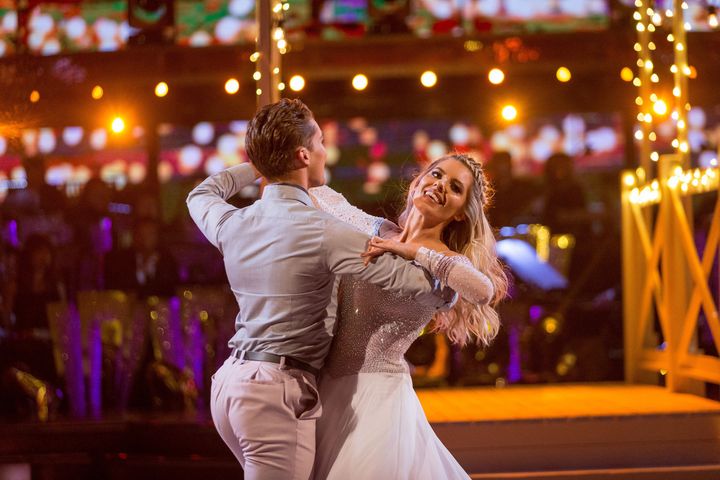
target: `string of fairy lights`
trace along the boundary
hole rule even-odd
[[[262,45],[267,40],[262,39],[265,18],[261,18],[266,13],[259,7],[257,21],[259,28],[259,32],[256,44],[258,49],[250,55],[250,61],[255,64],[255,70],[253,74],[253,79],[256,83],[256,97],[262,97],[264,88],[271,89],[267,96],[268,101],[275,101],[286,87],[285,83],[281,80],[280,56],[286,54],[289,50],[289,44],[285,36],[285,31],[283,27],[285,16],[290,7],[289,1],[283,0],[271,2],[271,8],[269,12],[269,24],[270,41],[268,45]],[[268,76],[270,80],[264,79],[263,76]]]
[[[635,133],[635,137],[640,143],[640,164],[646,172],[650,170],[651,162],[658,162],[660,155],[655,145],[658,136],[655,129],[659,123],[663,121],[668,113],[674,124],[675,137],[672,141],[672,146],[681,159],[683,165],[688,166],[690,159],[690,148],[688,138],[688,113],[691,109],[688,94],[688,78],[695,78],[697,74],[696,70],[688,64],[686,32],[693,27],[685,19],[685,13],[689,6],[685,0],[673,0],[672,8],[656,9],[652,0],[636,0],[633,17],[638,35],[634,48],[638,55],[637,63],[638,71],[635,76],[624,70],[621,74],[625,80],[631,80],[639,90],[635,102],[638,107],[637,119],[640,123],[640,127]],[[663,71],[665,67],[654,64],[653,57],[660,57],[654,35],[665,35],[665,41],[671,45],[674,60],[668,70],[672,77],[672,95],[663,98],[662,93],[669,79],[668,71]],[[710,27],[714,28],[718,27],[717,6],[714,2],[708,2],[707,22]],[[670,25],[670,33],[662,27]]]
[[[674,168],[666,183],[671,190],[679,189],[683,194],[703,193],[720,188],[720,176],[716,168],[690,169],[690,149],[688,137],[688,113],[692,108],[688,98],[688,79],[697,77],[697,71],[688,62],[686,32],[692,29],[691,24],[685,21],[685,13],[689,6],[685,0],[673,0],[672,7],[664,10],[655,10],[651,0],[635,0],[636,9],[633,15],[639,37],[633,48],[638,54],[638,75],[629,75],[626,68],[620,74],[626,82],[631,80],[638,89],[638,95],[635,102],[639,109],[637,117],[641,127],[635,134],[635,138],[641,142],[640,155],[640,168],[634,173],[627,173],[622,180],[628,189],[630,202],[642,206],[656,204],[661,201],[662,193],[661,185],[657,179],[647,182],[645,178],[651,162],[657,162],[660,156],[654,144],[658,139],[654,128],[669,112],[675,128],[675,137],[672,141],[672,145],[681,162]],[[666,101],[657,93],[662,91],[661,78],[652,59],[658,48],[653,39],[653,34],[667,23],[671,23],[671,30],[664,38],[671,46],[673,54],[673,63],[668,69],[672,77],[672,100]],[[708,1],[707,23],[712,28],[718,28],[717,6],[715,1]]]

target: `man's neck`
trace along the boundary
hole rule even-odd
[[[272,184],[278,183],[282,183],[296,185],[304,189],[304,190],[308,190],[309,186],[308,174],[306,169],[302,169],[298,170],[295,170],[286,175],[282,177],[274,178],[268,182]]]

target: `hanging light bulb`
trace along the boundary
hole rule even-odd
[[[708,8],[708,22],[709,26],[713,28],[718,28],[719,24],[717,13],[717,8],[713,5],[709,5]]]

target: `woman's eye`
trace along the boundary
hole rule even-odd
[[[432,176],[436,178],[440,178],[441,176],[440,172],[436,171],[432,171],[431,174]]]

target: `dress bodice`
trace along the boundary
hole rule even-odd
[[[405,353],[435,313],[435,309],[422,305],[410,298],[387,291],[369,283],[356,280],[351,277],[345,277],[341,280],[338,297],[338,312],[339,320],[331,350],[325,365],[325,373],[335,377],[365,372],[378,372],[401,373],[408,372],[408,366],[404,358]]]

